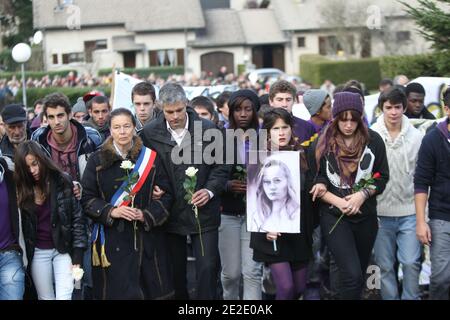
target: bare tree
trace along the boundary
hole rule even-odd
[[[355,1],[353,2],[337,0],[329,0],[318,5],[321,16],[320,24],[323,29],[332,30],[334,34],[326,39],[325,44],[327,53],[333,55],[342,50],[345,56],[350,56],[355,54],[364,56],[363,52],[368,40],[370,40],[367,30],[366,23],[366,9],[369,6],[366,1]]]
[[[0,2],[0,52],[3,48],[3,37],[4,35],[8,35],[14,30],[11,30],[11,26],[15,24],[12,23],[14,18],[13,11],[12,1],[10,0],[3,0],[1,1]]]
[[[378,4],[372,4],[367,0],[357,0],[352,2],[337,0],[329,0],[323,3],[319,8],[321,15],[321,27],[332,31],[333,36],[326,41],[326,52],[331,55],[336,54],[338,50],[342,50],[346,57],[351,56],[353,51],[357,56],[364,57],[371,57],[373,49],[371,45],[376,45],[380,47],[383,54],[391,55],[402,54],[411,54],[423,52],[423,46],[417,45],[408,45],[407,41],[399,41],[397,31],[405,31],[404,27],[406,11],[402,11],[397,7],[395,2],[382,2]],[[412,33],[414,30],[406,30]]]

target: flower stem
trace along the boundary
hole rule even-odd
[[[195,213],[195,217],[197,221],[199,233],[200,244],[201,246],[201,250],[202,258],[204,255],[204,248],[202,238],[201,226],[198,215],[198,210],[197,206],[194,205],[193,208]]]
[[[137,237],[136,233],[137,229],[136,221],[137,220],[133,221],[134,237],[134,248],[136,252],[137,250]]]
[[[332,233],[342,218],[343,218],[344,215],[343,212],[337,221],[333,226],[329,233],[330,234]]]
[[[137,250],[137,222],[135,219],[133,222],[134,238],[134,248],[136,252]],[[131,208],[134,208],[134,202],[135,198],[134,194],[131,198]]]

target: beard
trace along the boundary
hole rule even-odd
[[[26,139],[26,133],[23,137],[17,138],[10,138],[10,142],[13,144],[19,144],[25,141]]]

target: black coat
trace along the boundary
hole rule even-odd
[[[210,121],[199,118],[192,108],[187,107],[187,113],[189,117],[188,129],[190,134],[190,140],[188,133],[184,138],[179,148],[167,128],[166,122],[163,113],[159,114],[157,118],[146,125],[140,133],[144,143],[148,147],[157,151],[161,157],[165,168],[169,174],[170,182],[173,187],[175,197],[167,227],[168,232],[182,235],[195,234],[199,232],[192,207],[184,198],[185,194],[183,183],[186,179],[185,170],[192,166],[198,169],[197,176],[197,184],[196,191],[205,188],[213,193],[214,197],[209,200],[207,204],[199,209],[199,216],[202,232],[218,229],[220,222],[220,196],[224,189],[229,176],[230,166],[225,164],[205,164],[203,158],[200,164],[194,164],[195,154],[199,157],[201,152],[205,152],[205,148],[209,147],[214,142],[193,140],[198,138],[202,139],[206,130],[211,129],[215,129],[219,132],[221,131]],[[175,155],[184,155],[189,159],[189,163],[174,164],[171,156],[173,150]],[[194,137],[194,121],[201,126],[201,137]],[[224,139],[222,134],[219,139]]]
[[[417,116],[411,113],[407,110],[406,110],[405,114],[408,118],[413,119],[425,119],[434,120],[437,118],[425,107],[423,107],[419,115],[417,115]]]
[[[243,143],[238,141],[236,137],[232,140],[229,141],[233,141],[233,155],[227,155],[226,159],[227,161],[233,159],[233,165],[231,165],[231,170],[229,171],[228,180],[224,191],[221,196],[221,208],[222,214],[237,216],[238,215],[246,215],[246,202],[244,201],[245,193],[239,193],[233,192],[230,188],[230,184],[231,180],[236,180],[239,175],[238,167],[242,168],[242,169],[246,168],[246,165],[242,159],[241,152],[238,147],[238,143]],[[223,131],[225,135],[225,130],[223,130]]]
[[[73,185],[69,176],[65,174],[61,175],[52,175],[50,179],[50,197],[51,219],[51,231],[53,243],[59,253],[70,253],[73,264],[81,264],[84,250],[87,248],[87,234],[85,217],[83,216],[80,204],[73,194]],[[36,208],[34,204],[29,208],[21,208],[22,214],[22,226],[26,248],[28,261],[31,261],[34,254],[37,232],[37,217],[35,213]]]
[[[272,241],[267,240],[265,232],[251,232],[250,247],[254,249],[253,260],[268,263],[288,262],[299,263],[306,263],[312,258],[312,236],[315,226],[313,206],[309,192],[310,188],[304,178],[310,174],[310,170],[302,170],[299,163],[301,176],[300,214],[300,233],[296,234],[284,233],[276,240],[277,251],[274,250],[274,246]],[[292,148],[287,147],[279,150],[299,150],[298,147]],[[306,153],[310,152],[310,148],[305,148]]]
[[[110,216],[111,212],[114,208],[110,201],[123,181],[116,180],[125,176],[126,170],[119,168],[123,159],[116,153],[111,137],[105,141],[100,150],[96,151],[89,159],[82,180],[83,191],[82,200],[84,211],[94,222],[104,226],[105,234],[105,249],[106,257],[110,263],[109,267],[94,266],[92,270],[94,298],[99,299],[153,299],[168,298],[173,294],[171,266],[168,255],[166,235],[162,226],[167,220],[172,201],[172,192],[166,173],[158,155],[148,176],[135,198],[134,207],[141,209],[144,213],[145,223],[137,222],[136,242],[137,250],[135,250],[135,234],[132,222],[122,219],[115,219]],[[143,145],[140,137],[134,137],[134,147],[130,150],[127,158],[135,164]],[[152,191],[155,183],[166,192],[160,200],[152,200]],[[96,252],[101,253],[100,241],[96,241]]]
[[[19,221],[19,213],[17,205],[16,190],[15,184],[12,171],[8,169],[8,166],[5,160],[0,156],[0,164],[3,168],[0,167],[0,171],[3,171],[4,176],[3,177],[5,183],[7,188],[8,193],[9,211],[10,218],[11,224],[11,230],[14,238],[16,242],[14,245],[14,249],[19,249],[19,234],[20,230]]]

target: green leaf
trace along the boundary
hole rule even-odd
[[[130,180],[129,184],[131,185],[135,184],[138,180],[137,176],[136,178],[134,178],[130,179]]]
[[[132,198],[128,195],[124,197],[124,201],[130,201],[131,199]]]
[[[189,189],[191,185],[189,181],[187,180],[186,179],[183,183],[183,187],[185,190]]]

